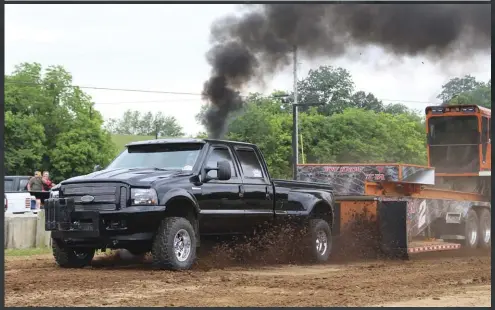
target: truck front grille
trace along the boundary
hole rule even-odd
[[[127,206],[128,192],[126,184],[116,183],[82,183],[80,184],[70,184],[61,186],[60,197],[63,198],[74,198],[75,204],[75,209],[79,211],[107,211],[119,209]],[[95,198],[90,202],[82,202],[81,198],[85,196],[91,196]]]

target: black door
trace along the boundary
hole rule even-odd
[[[243,227],[242,229],[244,209],[242,200],[240,196],[240,187],[242,183],[240,178],[238,169],[234,163],[231,151],[227,146],[219,145],[211,148],[208,153],[205,166],[216,167],[218,161],[227,160],[231,165],[231,179],[226,181],[211,180],[194,189],[199,192],[200,189],[201,194],[196,195],[201,209],[200,228],[201,234],[230,234],[243,232]],[[216,178],[217,172],[213,170],[208,173],[209,177]]]
[[[242,146],[243,147],[237,146],[235,151],[239,160],[242,171],[243,183],[241,189],[245,206],[246,225],[250,228],[253,228],[266,222],[270,222],[274,216],[273,193],[273,189],[268,176],[262,168],[261,162],[253,148]]]

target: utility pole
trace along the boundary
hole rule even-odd
[[[294,82],[293,89],[294,96],[293,103],[293,126],[292,145],[293,151],[292,149],[293,155],[292,159],[293,165],[293,179],[296,180],[297,178],[298,151],[298,102],[297,79],[297,46],[294,46],[293,55],[293,84]]]

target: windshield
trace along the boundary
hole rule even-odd
[[[170,170],[182,170],[191,171],[195,164],[202,148],[204,144],[190,143],[183,143],[179,144],[154,144],[130,146],[115,159],[106,169],[133,168],[154,168]]]
[[[480,138],[478,127],[478,118],[474,116],[457,116],[452,117],[431,117],[428,122],[430,139],[430,145],[449,145],[472,144],[479,144]]]

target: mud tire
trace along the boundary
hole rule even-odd
[[[483,249],[491,249],[491,214],[490,210],[486,209],[481,209],[479,213],[478,212],[479,220],[479,244],[478,246]],[[487,229],[488,231],[488,236],[487,233]]]
[[[82,268],[91,264],[95,254],[95,249],[89,248],[75,249],[67,246],[61,241],[56,239],[52,239],[52,251],[57,265],[63,268]]]
[[[465,229],[465,238],[462,243],[466,249],[473,249],[477,248],[480,240],[479,227],[479,221],[477,213],[471,208],[468,212],[466,217],[464,231]]]
[[[187,219],[178,217],[167,217],[162,222],[155,236],[152,247],[151,253],[154,267],[159,269],[174,270],[174,271],[190,269],[195,261],[196,257],[196,235],[192,225]],[[182,261],[178,259],[174,249],[174,240],[181,231],[187,232],[190,242],[190,250],[186,259]]]
[[[332,238],[332,234],[330,226],[325,220],[321,219],[312,219],[309,223],[309,230],[306,250],[311,262],[318,263],[322,263],[327,262],[332,252],[333,244]],[[323,248],[319,248],[317,244],[321,245],[322,241],[324,242]],[[322,238],[327,240],[322,240]]]

